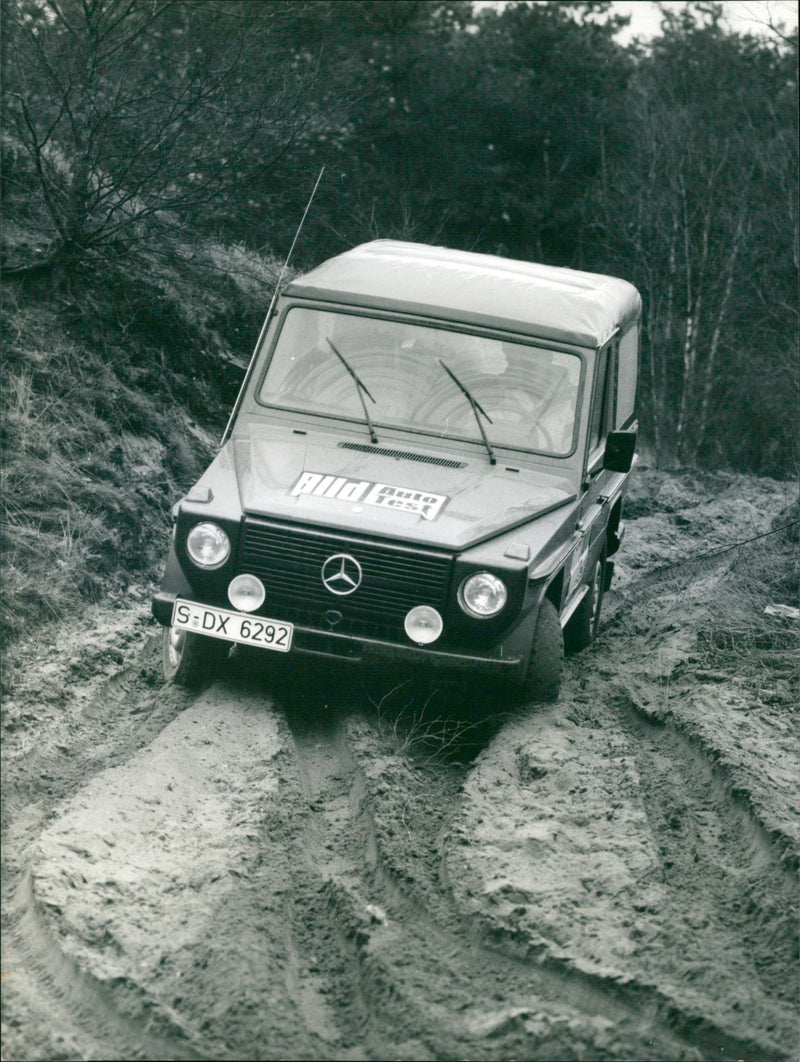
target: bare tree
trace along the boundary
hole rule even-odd
[[[596,194],[614,262],[642,288],[646,303],[644,357],[647,414],[656,451],[664,462],[696,463],[704,453],[735,455],[742,442],[781,429],[773,410],[762,424],[757,423],[765,408],[762,381],[772,379],[772,388],[786,389],[779,362],[796,338],[796,307],[797,145],[791,129],[794,90],[786,74],[786,55],[771,43],[726,33],[715,18],[701,22],[689,11],[667,19],[665,35],[639,77],[631,115],[631,151],[611,164],[609,177]],[[719,16],[718,5],[702,6],[701,15]]]
[[[8,36],[4,117],[5,145],[28,155],[34,176],[31,205],[42,231],[40,251],[30,262],[8,263],[6,271],[53,267],[68,271],[88,259],[122,260],[144,241],[150,245],[189,219],[207,223],[224,217],[231,196],[268,171],[315,117],[308,99],[314,64],[302,63],[282,44],[281,27],[292,5],[140,0],[3,0],[3,18]]]

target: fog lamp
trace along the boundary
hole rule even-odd
[[[443,631],[443,620],[437,610],[432,607],[423,605],[411,609],[405,618],[404,624],[405,632],[412,641],[419,645],[429,644],[437,640]]]
[[[266,592],[263,583],[255,576],[248,574],[240,574],[233,579],[229,585],[227,593],[230,602],[235,609],[246,612],[255,612],[264,603]]]
[[[212,570],[220,567],[226,562],[230,553],[230,541],[224,530],[216,524],[209,522],[204,522],[196,525],[192,528],[187,537],[186,546],[190,558],[197,566],[208,570]]]

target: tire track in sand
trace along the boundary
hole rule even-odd
[[[316,902],[293,927],[299,966],[305,968],[319,955],[318,939],[327,943],[331,919],[347,964],[336,976],[348,985],[346,1005],[351,1031],[372,1058],[434,1059],[458,1056],[488,1059],[646,1056],[655,1059],[696,1059],[700,1055],[659,1023],[652,1007],[623,999],[617,986],[598,985],[567,972],[546,969],[529,955],[487,945],[453,905],[441,872],[441,802],[453,803],[453,773],[441,764],[442,787],[432,780],[427,795],[420,792],[402,758],[384,757],[372,726],[362,716],[320,704],[307,691],[286,710],[309,812],[303,833],[304,875],[317,876]],[[414,830],[414,842],[405,848],[407,865],[389,857],[392,812],[375,814],[383,796],[393,791],[391,806],[395,813],[410,801],[428,803],[428,829]],[[375,783],[383,768],[385,785]]]
[[[760,926],[781,927],[774,905],[792,905],[784,866],[755,821],[732,800],[701,755],[672,730],[646,726],[617,704],[606,657],[601,675],[591,659],[576,661],[560,704],[535,707],[506,726],[479,757],[466,782],[463,807],[456,816],[447,861],[460,907],[497,938],[539,951],[546,966],[585,975],[595,983],[617,984],[621,998],[651,1006],[659,1019],[708,1058],[790,1059],[795,1022],[790,971],[797,968],[785,946],[778,956]],[[786,919],[787,941],[794,939]]]

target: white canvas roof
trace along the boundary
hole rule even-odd
[[[634,286],[623,280],[609,276],[414,243],[383,240],[364,244],[327,261],[310,272],[293,280],[284,293],[291,296],[416,313],[425,316],[502,329],[581,346],[595,347],[604,343],[617,329],[640,316],[641,300]]]

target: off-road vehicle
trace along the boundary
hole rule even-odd
[[[564,647],[577,650],[591,643],[623,533],[622,508],[636,440],[635,406],[641,300],[629,282],[607,276],[397,241],[374,241],[342,254],[288,284],[267,320],[219,454],[175,509],[174,533],[161,588],[152,609],[163,630],[166,677],[190,685],[210,677],[235,643],[260,649],[266,663],[274,653],[325,657],[358,665],[383,664],[490,680],[515,687],[527,699],[552,700],[559,694]]]

